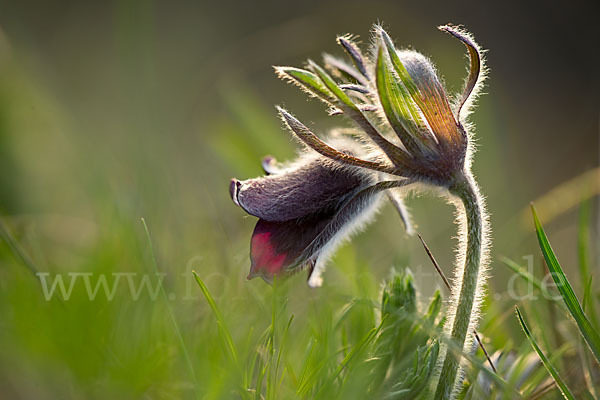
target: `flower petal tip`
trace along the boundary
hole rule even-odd
[[[448,24],[437,27],[439,30],[447,33],[458,39],[464,43],[469,47],[478,48],[476,44],[474,43],[472,38],[470,34],[460,26],[450,25],[452,24]]]
[[[262,161],[261,165],[266,174],[270,174],[268,175],[274,174],[278,171],[275,170],[277,169],[275,165],[277,162],[275,158],[269,155],[263,158]]]
[[[238,192],[240,185],[241,187],[241,182],[236,179],[237,178],[232,178],[230,182],[229,189],[230,195],[234,203],[238,206],[240,206],[239,202],[238,201]]]
[[[314,274],[314,273],[309,276],[308,282],[308,286],[311,288],[318,288],[322,286],[323,284],[323,279],[321,275],[319,274]]]
[[[246,279],[249,280],[259,277],[263,279],[263,281],[270,285],[274,284],[273,283],[273,276],[269,276],[262,273],[251,270],[249,274],[247,275]]]

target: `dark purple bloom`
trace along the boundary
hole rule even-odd
[[[401,184],[387,183],[377,185],[380,175],[375,171],[345,164],[314,153],[307,153],[289,165],[278,165],[272,157],[264,159],[263,167],[269,175],[244,181],[231,180],[230,191],[233,201],[250,214],[259,218],[251,240],[251,270],[248,278],[259,276],[270,282],[274,275],[286,275],[309,267],[309,285],[318,287],[321,283],[321,273],[327,258],[339,243],[371,219],[380,204],[382,191]],[[338,137],[331,142],[350,156],[355,156],[361,150],[357,143],[347,138]]]

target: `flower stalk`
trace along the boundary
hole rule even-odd
[[[454,344],[465,352],[469,352],[474,338],[467,333],[475,331],[479,316],[479,308],[485,282],[485,270],[488,236],[487,217],[483,200],[475,180],[469,171],[458,176],[448,190],[456,199],[459,227],[459,241],[460,245],[457,263],[456,280],[460,284],[453,287],[451,302],[452,306],[446,327]],[[451,398],[452,394],[462,383],[462,371],[460,367],[460,356],[448,349],[442,368],[435,395],[435,399],[446,399]]]

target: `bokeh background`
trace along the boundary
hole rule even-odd
[[[594,268],[598,272],[598,231],[599,99],[597,14],[591,1],[552,2],[268,1],[173,2],[141,1],[0,1],[0,216],[6,231],[0,244],[0,398],[131,398],[180,398],[196,394],[227,397],[228,378],[214,318],[189,272],[192,268],[204,279],[228,321],[237,343],[249,343],[270,317],[267,298],[273,289],[258,279],[247,283],[249,238],[255,222],[231,203],[227,189],[230,177],[244,179],[261,174],[260,159],[268,153],[282,160],[293,158],[298,147],[281,125],[272,106],[282,104],[319,133],[346,122],[326,115],[321,104],[275,78],[271,65],[302,65],[307,58],[319,60],[323,51],[342,55],[335,42],[336,34],[355,33],[368,45],[371,25],[381,21],[399,46],[412,47],[432,57],[451,92],[460,90],[466,71],[465,48],[435,27],[446,22],[464,24],[486,50],[490,73],[486,90],[473,117],[479,147],[473,167],[488,201],[494,238],[490,306],[512,310],[505,295],[510,272],[497,261],[502,254],[523,263],[522,257],[531,254],[540,265],[527,205],[536,200],[559,258],[569,274],[577,259],[577,211],[580,200],[592,197]],[[417,239],[405,235],[392,207],[386,206],[376,222],[343,248],[330,264],[324,289],[309,291],[300,275],[286,282],[286,296],[299,328],[326,317],[352,297],[375,293],[392,268],[411,268],[424,300],[440,285]],[[155,273],[141,218],[148,223],[159,270],[166,273],[165,286],[171,298],[153,300],[144,294],[134,302],[126,288],[119,288],[112,302],[101,295],[90,302],[82,284],[76,284],[70,301],[44,301],[36,273],[117,272]],[[455,231],[451,207],[432,195],[408,200],[419,229],[448,275],[451,271]],[[518,329],[512,320],[488,327],[490,336],[503,337]],[[196,373],[193,379],[169,314],[176,319]]]

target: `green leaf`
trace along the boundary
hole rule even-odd
[[[387,33],[383,30],[380,30],[381,34],[383,45],[386,49],[392,65],[399,78],[402,82],[406,88],[411,97],[417,97],[419,91],[415,83],[405,67],[401,61],[398,55],[391,39]]]
[[[311,93],[328,103],[335,99],[335,96],[327,88],[315,74],[309,71],[302,69],[290,67],[279,66],[274,68],[278,76],[283,79],[288,78],[293,82],[298,84],[302,87],[306,89]]]
[[[439,289],[435,291],[435,292],[429,305],[426,315],[426,319],[429,323],[433,324],[439,313],[441,309],[442,303],[442,298]]]
[[[391,387],[389,392],[382,398],[387,399],[401,400],[406,399],[415,399],[422,393],[427,386],[429,380],[434,372],[439,353],[439,342],[435,341],[418,347],[413,359],[412,368],[408,367],[403,370],[401,376],[397,377],[401,379]]]
[[[391,160],[395,160],[396,164],[406,163],[408,156],[405,151],[398,147],[384,138],[381,134],[363,113],[365,111],[373,105],[369,104],[356,105],[346,93],[323,68],[314,63],[313,61],[308,60],[309,67],[316,75],[320,81],[332,95],[331,101],[336,107],[340,108],[342,112],[360,126],[360,127],[382,150]],[[311,76],[305,75],[306,77],[310,77],[311,81],[315,79]],[[324,89],[317,85],[321,91]]]
[[[421,137],[418,130],[422,129],[419,122],[422,124],[417,108],[406,88],[397,79],[393,74],[384,53],[383,46],[379,46],[376,65],[376,80],[377,90],[382,107],[390,124],[399,138],[408,150],[412,153],[418,152],[420,147],[414,137]]]
[[[555,255],[536,213],[532,203],[532,212],[539,244],[549,270],[560,293],[566,306],[578,325],[579,330],[598,362],[600,362],[600,336],[594,328],[585,314],[576,296]]]
[[[554,367],[545,355],[537,344],[526,324],[518,307],[515,307],[516,313],[522,328],[528,339],[530,343],[538,355],[542,362],[544,366],[548,371],[556,383],[564,398],[570,400],[574,400],[575,398],[560,376]]]
[[[405,87],[410,97],[414,102],[428,123],[431,130],[439,140],[444,139],[455,144],[462,142],[463,138],[462,134],[458,131],[456,122],[448,101],[447,96],[443,87],[439,81],[435,72],[430,62],[425,58],[411,61],[420,65],[417,69],[418,73],[411,76],[407,69],[400,59],[391,39],[382,28],[380,33],[383,44],[380,46],[385,46],[393,68],[402,83]],[[428,128],[425,132],[428,134]]]
[[[358,107],[354,103],[350,98],[338,85],[328,73],[322,68],[315,63],[309,59],[309,66],[317,75],[321,81],[326,87],[337,99],[341,103],[352,110],[359,111]]]

